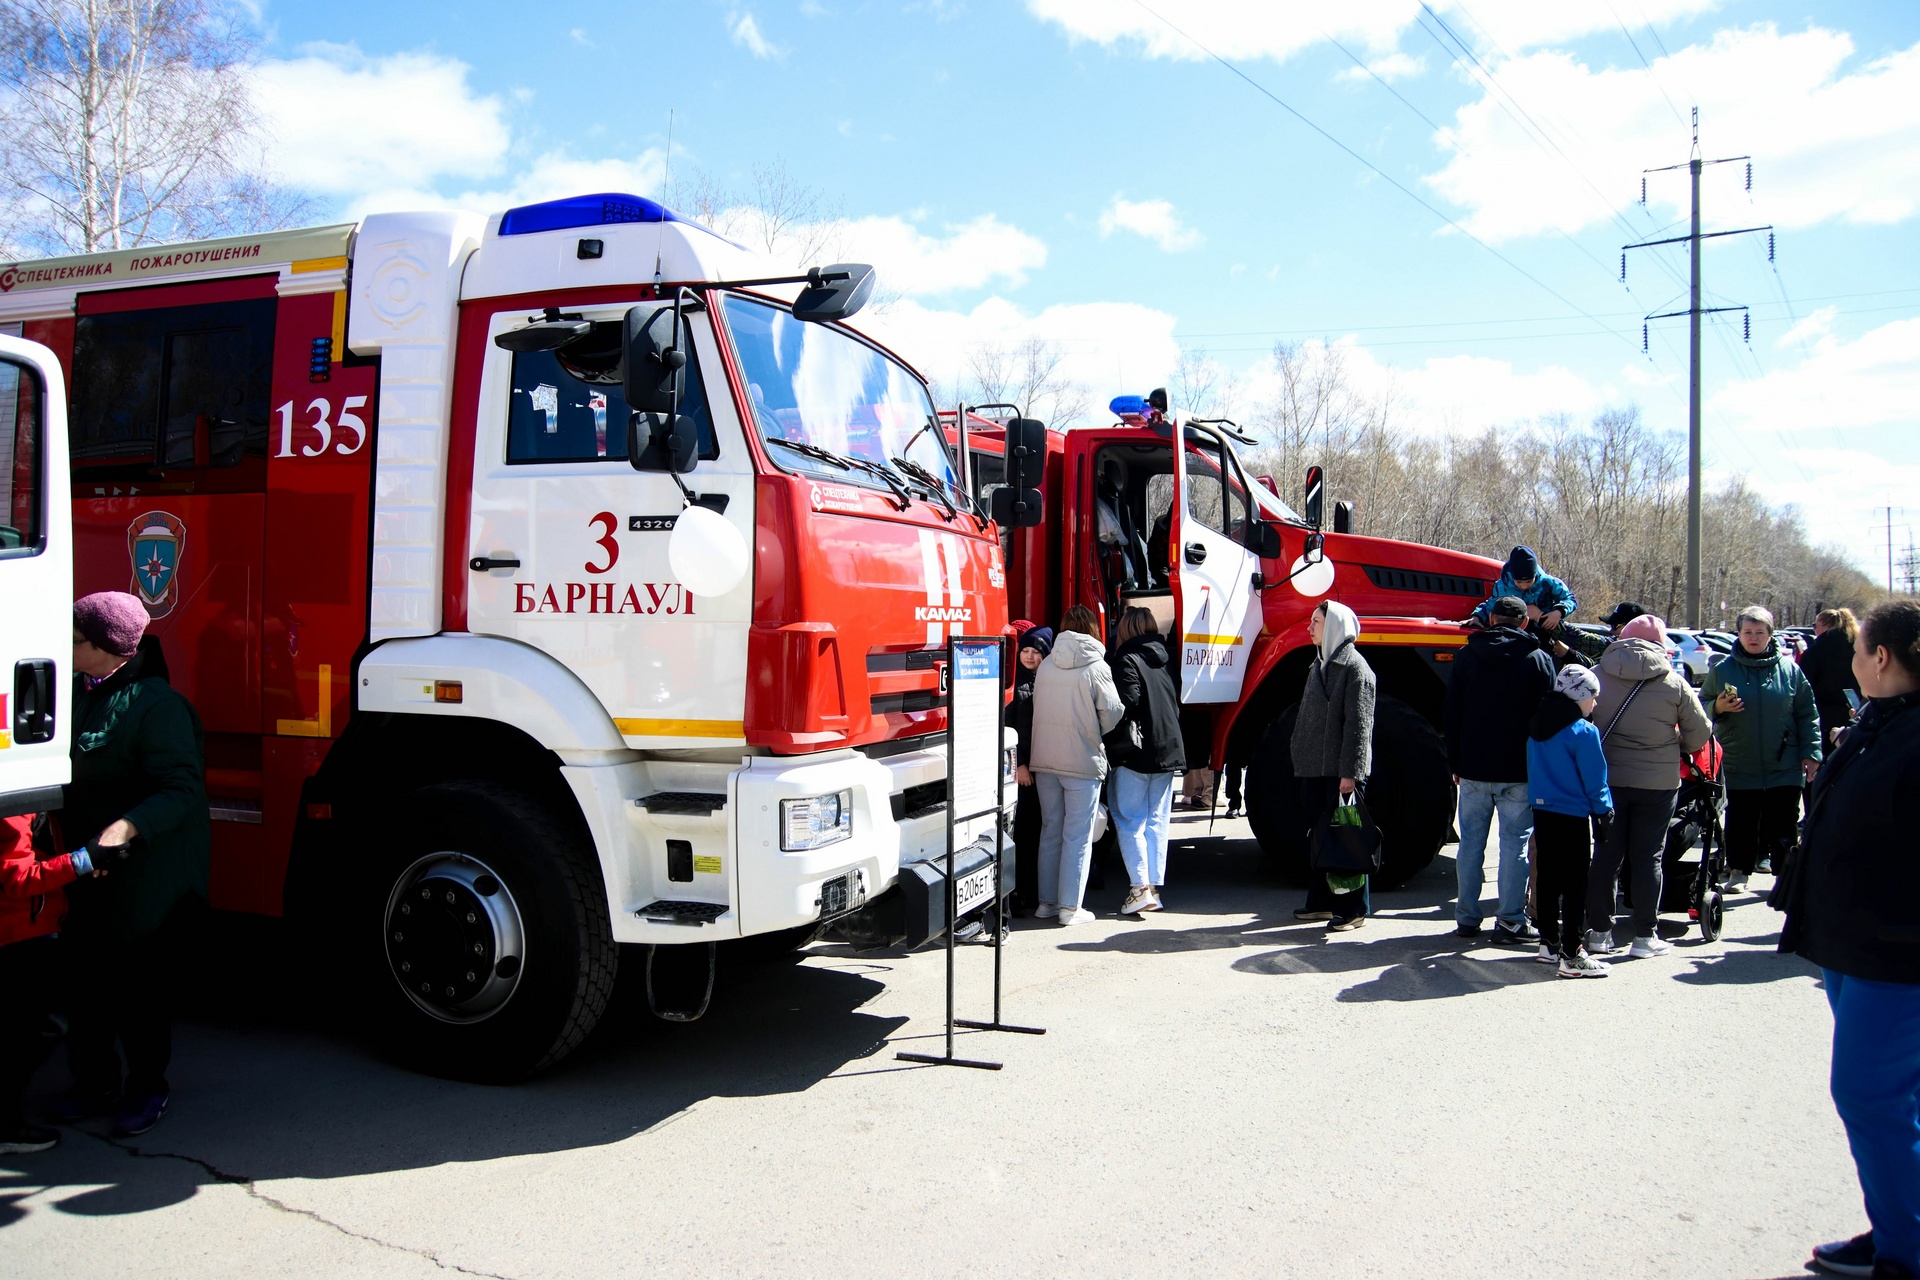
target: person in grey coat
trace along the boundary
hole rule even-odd
[[[1126,713],[1097,635],[1099,622],[1088,607],[1078,604],[1067,609],[1050,653],[1036,670],[1032,703],[1033,744],[1028,762],[1041,809],[1041,829],[1037,861],[1041,902],[1033,913],[1038,919],[1057,918],[1061,925],[1091,924],[1095,915],[1081,905],[1089,873],[1094,818],[1108,764],[1102,739],[1118,725]]]
[[[1361,789],[1371,770],[1371,746],[1377,686],[1375,675],[1355,647],[1360,623],[1350,607],[1328,600],[1317,607],[1310,620],[1310,633],[1319,653],[1303,689],[1290,742],[1291,758],[1300,787],[1301,809],[1309,834],[1327,819],[1340,798]],[[1331,932],[1359,928],[1371,908],[1368,884],[1348,893],[1334,893],[1322,872],[1310,872],[1306,902],[1294,915],[1300,920],[1328,920]]]

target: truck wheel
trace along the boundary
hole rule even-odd
[[[386,1046],[402,1063],[431,1074],[490,1084],[515,1080],[558,1063],[584,1040],[607,1006],[618,964],[597,863],[590,850],[543,806],[495,783],[451,782],[423,788],[398,803],[395,829],[358,930],[374,947],[370,974]]]
[[[1374,889],[1395,888],[1429,865],[1447,839],[1457,799],[1440,733],[1409,704],[1384,695],[1376,701],[1373,749],[1373,773],[1367,784],[1368,808],[1383,834],[1383,869],[1374,876]],[[1291,762],[1290,744],[1298,703],[1284,709],[1266,730],[1249,763],[1245,792],[1251,830],[1282,876],[1291,883],[1305,884],[1309,875],[1306,818],[1300,811],[1298,783]]]

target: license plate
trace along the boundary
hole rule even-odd
[[[994,899],[997,874],[997,863],[990,863],[983,867],[960,877],[956,883],[956,917]]]

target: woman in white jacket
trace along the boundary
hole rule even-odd
[[[1093,821],[1107,767],[1102,738],[1122,720],[1125,708],[1116,690],[1098,633],[1098,620],[1088,607],[1076,604],[1065,613],[1051,652],[1036,671],[1032,704],[1033,741],[1028,761],[1043,815],[1038,852],[1039,905],[1033,914],[1040,918],[1057,917],[1063,926],[1090,923],[1095,915],[1081,906],[1090,866]]]

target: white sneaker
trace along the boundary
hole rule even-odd
[[[1609,969],[1584,951],[1580,951],[1573,959],[1561,961],[1558,972],[1562,978],[1603,978],[1609,976]]]
[[[1729,876],[1724,887],[1728,893],[1744,892],[1748,888],[1749,880],[1748,873],[1736,871]]]
[[[1043,902],[1037,905],[1032,914],[1035,918],[1044,919],[1056,918],[1060,913],[1060,909],[1057,904]]]
[[[1150,909],[1153,898],[1152,886],[1138,885],[1130,889],[1119,908],[1119,915],[1129,915]]]
[[[1159,911],[1164,908],[1160,896],[1160,886],[1147,886],[1151,899],[1139,908],[1142,912]]]
[[[1097,918],[1094,912],[1084,908],[1060,909],[1058,915],[1058,921],[1060,925],[1065,926],[1083,925],[1093,923]]]
[[[1635,937],[1628,954],[1632,958],[1653,958],[1665,955],[1671,952],[1672,948],[1671,944],[1657,937]]]
[[[1553,947],[1542,943],[1535,958],[1540,963],[1557,963],[1558,957]]]
[[[1621,949],[1615,942],[1611,931],[1589,930],[1586,936],[1586,950],[1593,955],[1607,955],[1616,953]]]

